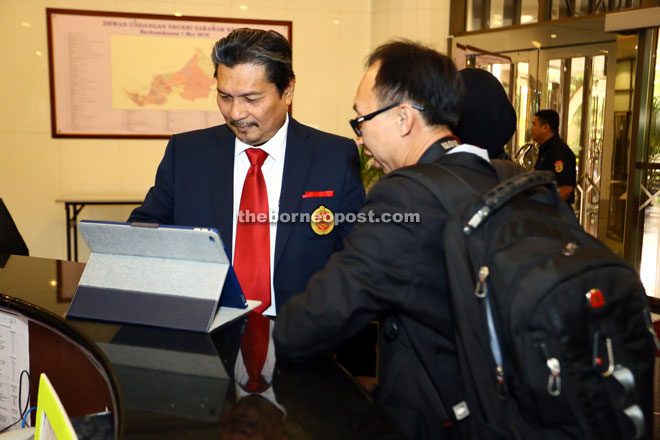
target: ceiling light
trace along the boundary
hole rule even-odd
[[[248,9],[248,6],[246,5],[239,5],[239,9],[243,9],[244,10]]]
[[[531,42],[532,46],[538,49],[539,48],[541,48],[541,43],[537,41],[533,40]]]
[[[336,25],[340,24],[340,21],[338,20],[332,20],[332,24]]]
[[[180,12],[174,12],[174,16],[178,17],[182,17],[183,14]]]
[[[28,22],[23,22],[22,21],[21,26],[26,27],[31,27],[31,24]]]
[[[557,34],[552,33],[551,35],[550,33],[550,37],[553,39],[556,39],[557,38]]]

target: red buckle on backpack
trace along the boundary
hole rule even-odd
[[[589,303],[592,308],[599,308],[603,306],[604,304],[604,299],[603,295],[601,291],[597,289],[591,289],[586,295],[587,299]]]

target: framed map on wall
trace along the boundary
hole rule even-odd
[[[277,21],[119,13],[47,8],[52,137],[136,138],[168,138],[171,134],[222,124],[223,120],[216,103],[216,82],[213,76],[211,53],[214,43],[236,28],[245,27],[275,30],[291,41],[293,24],[289,21]]]

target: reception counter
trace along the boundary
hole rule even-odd
[[[28,319],[29,337],[31,406],[35,402],[40,372],[46,372],[73,423],[79,438],[158,439],[220,439],[243,438],[287,439],[397,439],[401,437],[383,412],[372,401],[370,396],[339,366],[328,358],[299,365],[276,361],[267,388],[259,393],[244,392],[234,378],[245,321],[245,317],[209,334],[194,333],[141,326],[66,319],[65,315],[84,266],[80,263],[16,256],[0,256],[0,311],[16,314]]]

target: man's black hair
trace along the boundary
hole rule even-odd
[[[547,109],[545,110],[541,110],[535,113],[535,116],[538,117],[539,121],[542,124],[540,125],[547,124],[554,135],[558,134],[559,128],[559,115],[555,110]]]
[[[233,69],[236,65],[249,64],[264,65],[266,72],[267,80],[275,85],[281,97],[295,75],[292,68],[292,57],[291,46],[284,36],[272,30],[265,30],[245,28],[236,29],[215,43],[212,55],[212,60],[214,64],[214,77],[216,77],[219,63]]]
[[[460,116],[460,107],[463,93],[462,82],[455,65],[450,58],[430,48],[408,40],[398,40],[389,42],[377,48],[368,58],[366,66],[370,67],[379,61],[380,65],[375,81],[374,89],[382,106],[398,102],[406,102],[424,107],[422,114],[428,125],[445,125],[451,128],[457,124]]]

